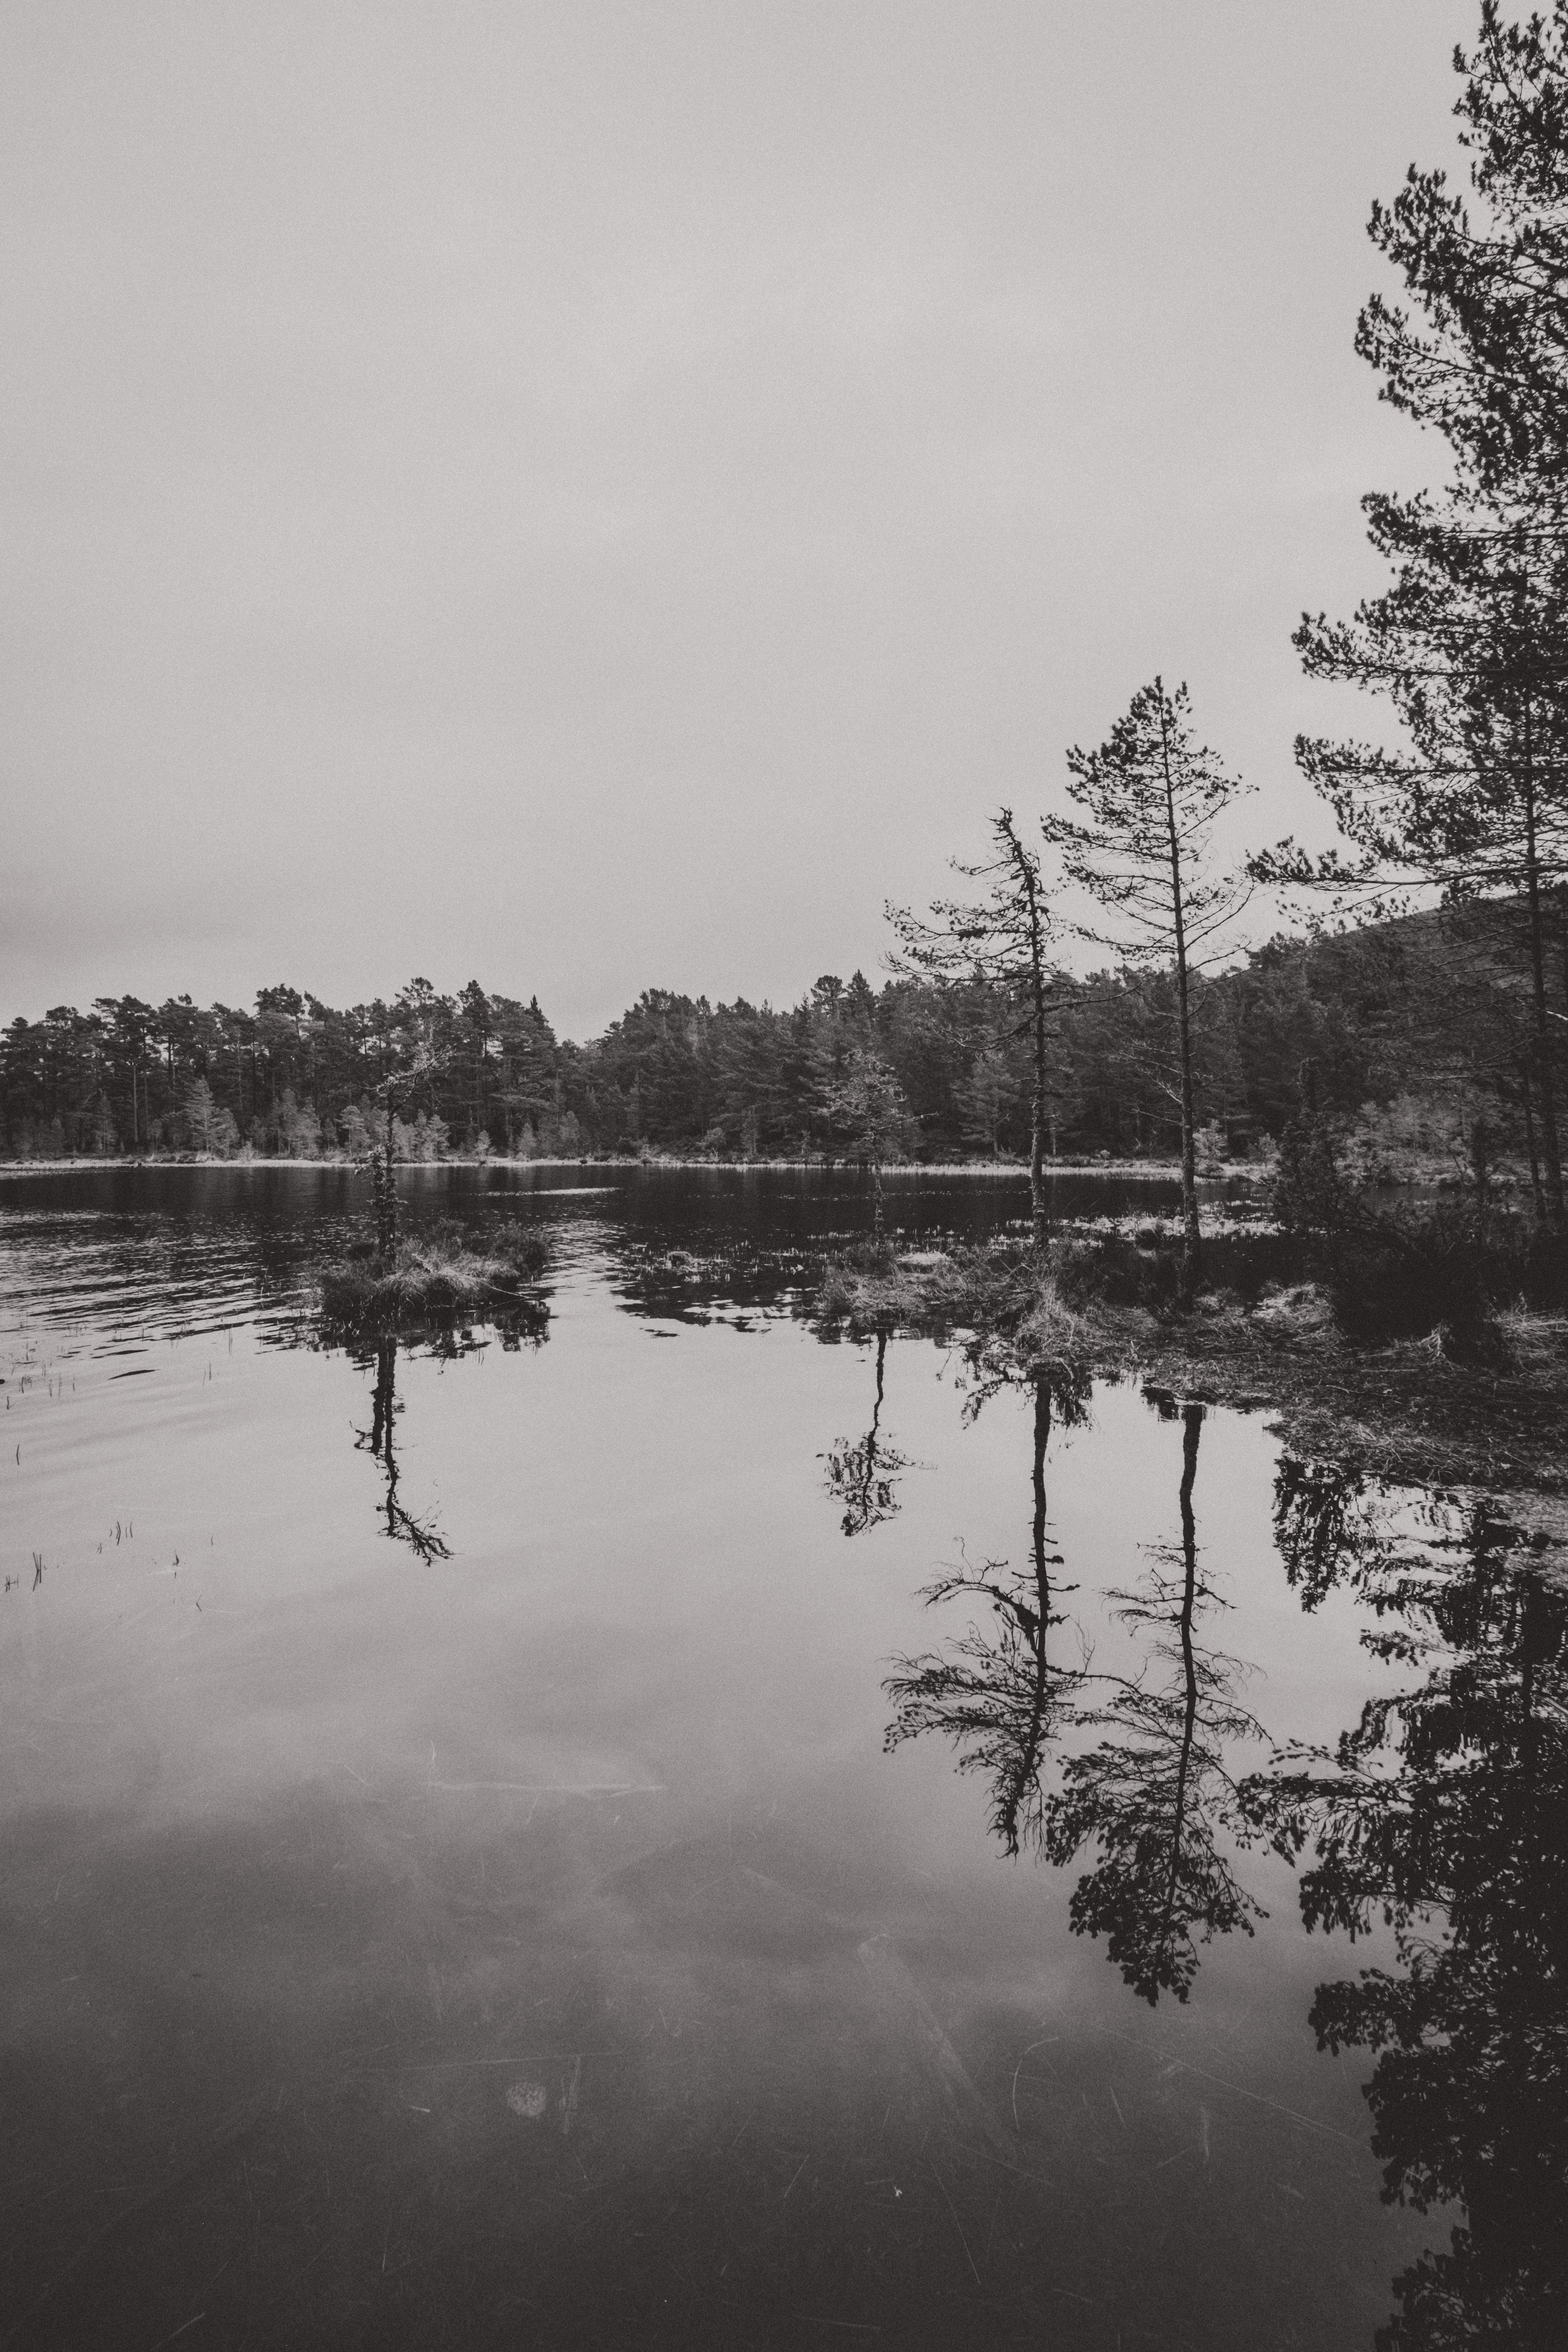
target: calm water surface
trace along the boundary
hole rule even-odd
[[[551,1242],[547,1327],[358,1350],[322,1344],[305,1307],[310,1267],[364,1210],[358,1176],[261,1170],[121,1172],[0,1181],[4,2085],[3,2329],[16,2346],[777,2346],[1330,2347],[1562,2341],[1567,2143],[1563,1607],[1520,1570],[1521,1539],[1463,1499],[1392,1491],[1283,1457],[1262,1419],[1104,1386],[1089,1397],[997,1382],[959,1346],[836,1341],[808,1318],[812,1251],[868,1221],[854,1179],[545,1171],[410,1174],[411,1214],[537,1217]],[[910,1241],[997,1231],[1027,1209],[1020,1186],[949,1179],[889,1188]]]

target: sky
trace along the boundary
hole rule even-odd
[[[1153,674],[1189,682],[1200,733],[1252,782],[1233,845],[1331,830],[1292,763],[1292,739],[1372,715],[1301,677],[1289,638],[1302,609],[1346,611],[1383,576],[1363,537],[1360,496],[1436,478],[1442,453],[1384,404],[1352,345],[1358,306],[1386,276],[1363,227],[1414,161],[1458,168],[1450,52],[1474,30],[1477,0],[616,0],[0,3],[0,1019],[109,993],[242,1003],[280,980],[342,1004],[391,992],[412,975],[539,999],[563,1035],[593,1035],[647,987],[792,1003],[822,971],[877,973],[889,944],[882,907],[942,894],[1003,803],[1026,819],[1060,799],[1067,746],[1096,743]]]

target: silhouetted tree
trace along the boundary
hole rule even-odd
[[[1263,875],[1345,894],[1416,884],[1456,900],[1493,893],[1519,910],[1517,955],[1530,998],[1530,1046],[1519,1075],[1545,1169],[1539,1203],[1559,1226],[1565,1213],[1557,1103],[1563,1062],[1547,958],[1547,901],[1568,868],[1568,14],[1562,5],[1511,24],[1487,0],[1474,48],[1454,56],[1463,84],[1457,108],[1474,203],[1451,189],[1444,171],[1412,169],[1396,201],[1373,207],[1369,233],[1404,278],[1409,308],[1374,295],[1361,313],[1356,347],[1379,374],[1383,398],[1443,436],[1454,464],[1444,490],[1407,500],[1378,494],[1363,501],[1373,544],[1394,568],[1393,587],[1363,605],[1348,626],[1305,617],[1296,641],[1310,675],[1355,683],[1389,698],[1407,738],[1401,750],[1302,739],[1298,757],[1331,807],[1353,855],[1311,860],[1288,843],[1258,866]]]
[[[1456,493],[1440,503],[1368,499],[1369,537],[1396,570],[1393,587],[1363,604],[1348,625],[1306,618],[1295,637],[1309,676],[1357,685],[1388,698],[1405,729],[1405,748],[1299,738],[1297,755],[1356,855],[1309,857],[1287,842],[1254,863],[1259,877],[1331,893],[1342,906],[1370,893],[1373,911],[1385,911],[1402,889],[1438,889],[1451,905],[1490,897],[1502,900],[1531,1004],[1524,1062],[1539,1114],[1549,1211],[1558,1224],[1565,1213],[1547,942],[1548,893],[1568,870],[1568,717],[1563,699],[1568,581],[1559,581],[1555,556],[1479,530]],[[1435,1013],[1451,1002],[1441,991],[1432,999]]]

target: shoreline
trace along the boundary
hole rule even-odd
[[[503,1152],[448,1152],[440,1160],[399,1160],[397,1171],[412,1169],[621,1169],[635,1174],[641,1169],[676,1169],[744,1177],[778,1169],[825,1176],[858,1176],[866,1168],[855,1160],[700,1160],[670,1152],[651,1152],[636,1160],[617,1155],[552,1157],[542,1151],[526,1160],[513,1160]],[[343,1169],[350,1173],[369,1173],[369,1162],[324,1152],[314,1160],[292,1160],[282,1152],[258,1152],[248,1160],[210,1152],[77,1152],[58,1160],[0,1160],[0,1176],[58,1176],[102,1169]],[[880,1171],[885,1180],[910,1176],[989,1176],[1027,1185],[1031,1170],[1019,1160],[889,1160]],[[1155,1183],[1181,1183],[1180,1160],[1047,1160],[1046,1176],[1116,1176]],[[1240,1159],[1199,1175],[1199,1183],[1270,1183],[1273,1171]]]
[[[862,1163],[817,1158],[757,1158],[745,1160],[658,1155],[641,1158],[536,1155],[524,1160],[494,1153],[479,1157],[450,1152],[438,1160],[396,1162],[398,1173],[415,1169],[485,1168],[639,1171],[648,1170],[737,1173],[780,1171],[848,1174],[865,1173]],[[0,1177],[151,1169],[305,1170],[368,1173],[368,1162],[338,1156],[306,1158],[258,1155],[248,1159],[187,1153],[72,1156],[57,1159],[0,1160]],[[932,1176],[982,1177],[1028,1184],[1028,1165],[988,1160],[886,1162],[881,1171],[884,1181]],[[1047,1178],[1092,1176],[1180,1183],[1179,1161],[1058,1160],[1047,1163]],[[1237,1161],[1201,1174],[1200,1185],[1226,1182],[1268,1183],[1273,1171]]]
[[[1202,1293],[1189,1315],[1095,1300],[1069,1308],[1052,1282],[1016,1284],[1003,1267],[988,1270],[980,1253],[941,1253],[898,1260],[883,1273],[840,1261],[837,1294],[822,1300],[809,1318],[863,1339],[880,1330],[959,1342],[981,1370],[1027,1382],[1037,1375],[1133,1384],[1180,1400],[1261,1413],[1286,1447],[1305,1458],[1342,1463],[1371,1481],[1469,1492],[1490,1498],[1528,1539],[1520,1564],[1541,1568],[1568,1591],[1568,1467],[1561,1437],[1568,1410],[1568,1314],[1518,1306],[1497,1318],[1504,1344],[1494,1360],[1472,1363],[1447,1357],[1435,1336],[1355,1344],[1336,1329],[1324,1295],[1306,1280],[1272,1286],[1251,1302],[1226,1289]]]

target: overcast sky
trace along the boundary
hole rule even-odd
[[[563,1034],[592,1034],[647,985],[789,1003],[823,970],[878,969],[884,899],[928,898],[1000,801],[1029,813],[1059,790],[1065,745],[1097,740],[1154,671],[1190,681],[1202,733],[1257,783],[1249,835],[1322,825],[1290,760],[1295,730],[1331,723],[1333,697],[1300,680],[1289,635],[1302,607],[1346,608],[1380,576],[1363,539],[1358,496],[1428,478],[1437,453],[1386,407],[1351,347],[1356,308],[1381,274],[1363,221],[1411,163],[1455,160],[1451,47],[1472,31],[1474,0],[991,0],[375,5],[0,4],[0,466],[2,1017],[111,992],[242,1001],[280,978],[341,1003],[390,992],[412,974],[539,998]]]

